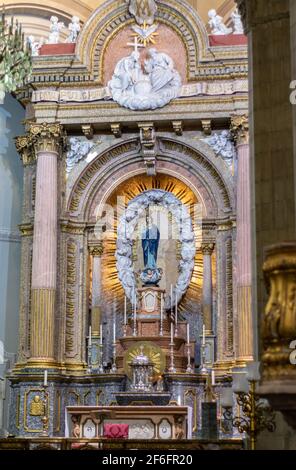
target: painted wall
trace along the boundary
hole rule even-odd
[[[19,157],[16,151],[14,143],[14,137],[25,132],[21,123],[25,116],[25,112],[19,103],[12,96],[6,95],[4,105],[0,105],[0,378],[3,378],[6,368],[10,366],[17,352],[18,338],[19,294],[20,272],[20,238],[17,225],[21,223],[23,167]],[[6,411],[6,404],[8,400],[7,389],[4,382],[0,379],[0,428],[5,427]],[[1,405],[4,398],[4,411]]]

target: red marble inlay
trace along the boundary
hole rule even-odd
[[[223,46],[238,45],[236,46],[243,45],[247,45],[248,41],[247,36],[246,36],[242,34],[231,34],[229,35],[209,35],[209,38],[210,46]]]
[[[65,55],[74,54],[75,52],[76,43],[61,43],[59,44],[46,44],[42,46],[41,47],[39,51],[39,55],[47,55],[45,56],[54,55]]]

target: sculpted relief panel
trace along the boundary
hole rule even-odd
[[[181,77],[182,83],[187,83],[187,54],[185,46],[179,35],[171,28],[163,24],[155,23],[153,27],[145,29],[134,24],[130,26],[126,26],[117,33],[109,43],[106,48],[102,65],[103,69],[103,83],[106,86],[113,76],[116,66],[121,59],[128,56],[133,52],[134,47],[133,43],[136,36],[139,43],[138,50],[140,53],[140,60],[141,68],[144,68],[144,64],[145,60],[149,59],[148,54],[149,48],[155,48],[159,52],[165,53],[169,55]],[[144,41],[145,47],[142,46]]]
[[[129,56],[120,60],[116,66],[112,79],[108,85],[114,100],[123,106],[133,110],[141,110],[154,109],[162,107],[181,94],[181,79],[179,73],[175,70],[173,61],[169,55],[152,48],[148,50],[148,57],[144,62],[144,71],[141,67],[140,58],[140,53],[136,50]]]

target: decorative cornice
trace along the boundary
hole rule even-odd
[[[74,235],[83,235],[85,231],[86,227],[86,224],[83,222],[70,221],[66,220],[61,220],[61,228],[62,232],[67,233]]]
[[[231,118],[231,123],[230,130],[233,138],[236,144],[239,145],[248,144],[249,142],[249,125],[248,116],[246,115],[233,115]]]

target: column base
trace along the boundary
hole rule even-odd
[[[245,367],[247,366],[249,362],[254,362],[254,357],[250,355],[251,356],[246,356],[237,358],[235,361],[235,365],[239,367]]]
[[[55,368],[60,367],[60,363],[58,362],[53,358],[36,358],[32,357],[34,358],[29,358],[27,362],[25,367],[34,368]]]

